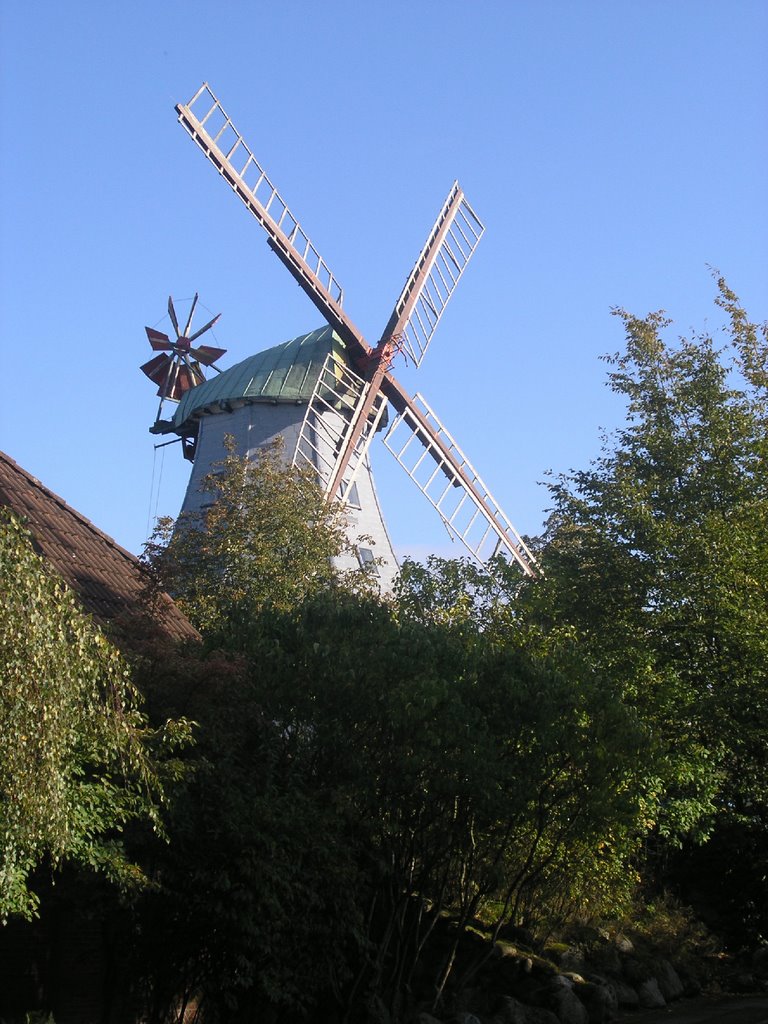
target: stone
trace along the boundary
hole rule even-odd
[[[653,974],[647,963],[635,957],[626,957],[623,963],[623,976],[633,987],[638,988],[640,984],[652,978]]]
[[[561,991],[554,1011],[562,1024],[589,1024],[589,1012],[573,990],[562,989]]]
[[[620,952],[614,944],[606,944],[596,948],[590,952],[590,965],[594,967],[599,971],[609,974],[621,975],[622,969]]]
[[[492,1024],[527,1024],[527,1019],[526,1012],[528,1008],[517,1000],[510,996],[502,996],[496,1006],[495,1012],[492,1018]]]
[[[702,990],[702,986],[700,980],[692,971],[679,964],[676,969],[679,977],[683,986],[683,996],[687,998],[693,998],[701,994]]]
[[[761,979],[768,979],[768,945],[764,945],[756,949],[752,956],[752,968],[755,976]]]
[[[669,961],[659,958],[651,962],[650,968],[659,986],[660,991],[667,1003],[681,998],[684,993],[684,986],[677,972]]]
[[[431,1014],[425,1011],[421,1011],[415,1019],[414,1024],[441,1024],[441,1022]]]
[[[589,1015],[587,1010],[575,993],[573,982],[567,977],[563,975],[557,975],[537,992],[536,1004],[553,1012],[561,1024],[589,1024]]]
[[[559,964],[562,970],[568,972],[581,973],[585,968],[585,960],[583,952],[576,947],[570,947],[562,952],[559,959]]]
[[[617,1005],[625,1009],[637,1009],[640,1005],[639,997],[636,989],[620,978],[610,977],[606,979],[606,985],[611,989],[615,996]]]
[[[533,1007],[525,1006],[526,1014],[524,1020],[524,1024],[561,1024],[555,1014],[545,1008]]]
[[[615,992],[604,979],[597,980],[593,980],[582,985],[577,985],[574,991],[581,1000],[587,1010],[590,1024],[605,1024],[616,1019],[618,1008],[618,999]]]
[[[541,1007],[528,1006],[509,996],[505,996],[500,999],[494,1015],[491,1019],[490,1024],[561,1024],[557,1016],[551,1011]]]
[[[740,993],[751,993],[759,989],[754,975],[744,971],[740,971],[734,977],[731,986],[734,991]]]
[[[645,1009],[662,1008],[666,1006],[666,1001],[660,990],[658,982],[654,976],[638,984],[637,989],[640,1006]]]
[[[378,996],[373,996],[366,1007],[368,1024],[390,1024],[391,1019],[389,1012],[382,999]]]
[[[529,949],[533,948],[534,942],[532,934],[524,929],[511,924],[505,924],[499,930],[498,937],[504,941],[513,943],[517,946]]]

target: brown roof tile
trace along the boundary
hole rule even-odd
[[[119,626],[122,633],[126,633],[125,623],[136,620],[147,607],[147,575],[139,560],[24,470],[5,454],[0,451],[0,506],[7,506],[22,519],[32,535],[36,548],[79,597],[83,606],[101,626]],[[155,624],[170,640],[200,639],[197,632],[167,594],[160,594],[153,617]],[[130,646],[131,636],[123,636]]]

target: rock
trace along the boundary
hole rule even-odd
[[[499,929],[498,936],[502,940],[530,950],[534,945],[534,940],[532,934],[524,929],[511,924],[505,924]]]
[[[587,1009],[590,1024],[605,1024],[616,1019],[618,1008],[618,999],[616,994],[604,979],[588,981],[582,985],[577,985],[574,991]]]
[[[526,1015],[524,1018],[524,1024],[559,1024],[557,1016],[547,1009],[537,1007],[525,1006]]]
[[[614,939],[614,944],[619,952],[624,955],[630,955],[634,953],[634,946],[630,939],[621,933],[618,933]]]
[[[583,952],[576,947],[570,947],[561,953],[559,960],[559,965],[564,972],[570,972],[581,973],[585,968],[585,960]]]
[[[755,976],[761,979],[768,979],[768,945],[764,945],[755,950],[752,956],[752,968]]]
[[[650,968],[658,984],[660,991],[667,1003],[681,998],[684,993],[684,986],[679,976],[670,962],[664,959],[656,959],[650,963]]]
[[[390,1024],[391,1019],[390,1014],[382,999],[377,996],[373,996],[366,1007],[368,1024]]]
[[[679,977],[683,986],[683,996],[687,998],[693,998],[701,994],[702,990],[701,983],[694,973],[684,966],[678,965],[676,969]]]
[[[479,1018],[471,1012],[462,1011],[450,1018],[449,1024],[482,1024]]]
[[[589,1012],[574,991],[563,989],[560,993],[555,1007],[553,1009],[562,1024],[589,1024]]]
[[[417,1015],[413,1024],[441,1024],[441,1022],[430,1013],[423,1011]]]
[[[605,944],[590,952],[590,965],[594,966],[597,970],[607,974],[618,975],[622,974],[622,966],[620,953],[615,944]]]
[[[488,1009],[489,1000],[487,992],[482,988],[464,986],[458,992],[452,993],[445,1009],[446,1015],[456,1017],[462,1013],[473,1013],[477,1015],[485,1013]]]
[[[606,985],[611,989],[615,996],[617,1005],[626,1009],[636,1009],[640,1007],[640,1002],[637,990],[622,979],[610,977],[606,979]]]
[[[522,956],[511,947],[498,944],[495,950],[496,959],[492,969],[492,975],[497,985],[504,991],[516,991],[518,987],[527,983],[533,977],[535,964],[531,957]]]
[[[499,1002],[496,1012],[491,1020],[491,1024],[560,1024],[557,1016],[545,1008],[528,1006],[509,996],[503,996]]]
[[[634,957],[628,957],[624,959],[622,972],[626,981],[634,987],[638,988],[640,984],[652,978],[653,974],[646,962]]]
[[[536,1004],[554,1013],[561,1024],[589,1024],[589,1015],[587,1010],[575,993],[573,981],[563,975],[557,975],[545,985],[540,988],[536,996]]]
[[[758,988],[754,975],[743,971],[736,974],[732,981],[732,987],[734,991],[742,994],[755,992]]]
[[[666,1001],[660,990],[658,982],[654,976],[638,984],[637,989],[640,1007],[648,1009],[657,1008],[662,1008],[666,1006]]]
[[[548,942],[543,949],[543,955],[548,959],[556,964],[559,964],[561,956],[571,948],[568,943],[558,942]]]
[[[526,1012],[528,1008],[517,1000],[509,996],[502,996],[497,1004],[495,1012],[492,1018],[492,1024],[527,1024]]]

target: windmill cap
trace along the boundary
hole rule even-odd
[[[203,416],[229,408],[235,403],[239,404],[259,402],[280,403],[300,403],[309,401],[326,357],[332,351],[346,359],[343,342],[329,325],[250,356],[219,374],[192,388],[184,394],[171,420],[158,421],[152,429],[153,433],[175,433],[183,437],[195,433],[197,421]]]

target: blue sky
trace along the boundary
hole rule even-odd
[[[268,248],[261,230],[176,123],[174,108],[207,79],[345,289],[345,310],[375,342],[452,181],[457,177],[487,229],[422,366],[395,372],[411,391],[422,391],[521,533],[538,533],[548,504],[544,473],[582,467],[599,453],[600,431],[617,425],[622,410],[606,387],[601,354],[621,348],[621,328],[609,309],[668,310],[681,334],[718,321],[709,264],[720,268],[755,320],[767,318],[768,5],[762,1],[646,0],[341,2],[106,2],[7,2],[0,7],[0,230],[0,329],[3,363],[0,447],[129,550],[139,552],[153,515],[177,513],[190,469],[176,446],[156,453],[148,430],[156,411],[155,391],[137,367],[150,356],[144,325],[168,331],[167,296],[183,307],[198,290],[203,314],[223,313],[210,343],[229,349],[222,366],[320,325],[319,316]],[[457,554],[435,515],[380,445],[373,457],[380,495],[395,546],[400,552]]]

